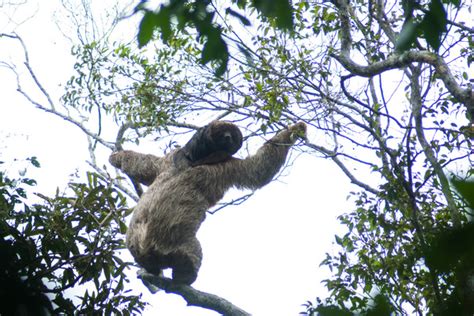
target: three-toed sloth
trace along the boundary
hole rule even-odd
[[[214,121],[199,130],[184,147],[175,150],[162,157],[125,150],[114,153],[109,158],[110,163],[121,170],[134,180],[149,186],[147,191],[141,196],[134,210],[127,233],[126,244],[138,264],[151,273],[160,275],[163,269],[172,268],[172,277],[175,282],[190,284],[196,280],[202,259],[202,250],[196,234],[206,215],[206,211],[213,206],[223,197],[225,192],[233,187],[255,190],[269,183],[284,164],[289,150],[299,136],[305,137],[306,125],[300,122],[281,131],[263,145],[255,154],[244,159],[239,159],[231,156],[242,146],[242,135],[237,126],[232,123],[223,121]]]

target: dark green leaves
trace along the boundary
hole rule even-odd
[[[155,21],[156,17],[156,15],[152,12],[146,12],[140,23],[139,27],[139,31],[137,37],[139,47],[142,47],[146,45],[152,38],[153,32],[156,25]]]
[[[379,294],[374,297],[371,307],[358,313],[354,313],[349,310],[345,307],[343,307],[332,305],[325,305],[321,304],[315,308],[310,305],[308,309],[310,315],[331,316],[351,316],[355,315],[366,316],[389,316],[393,314],[394,309],[390,302],[388,298],[381,294]]]
[[[471,209],[474,209],[474,181],[459,181],[461,180],[452,179],[451,181],[454,186],[459,193],[466,201],[468,205]]]
[[[405,13],[405,22],[396,44],[396,49],[401,52],[410,49],[418,37],[424,38],[430,47],[437,51],[438,51],[441,45],[442,39],[447,30],[447,14],[445,9],[441,0],[431,0],[428,6],[428,10],[423,9],[417,1],[405,0],[402,3]],[[416,10],[420,10],[425,15],[422,15],[421,22],[415,15]],[[451,0],[446,2],[459,7],[459,0]]]
[[[149,41],[152,40],[154,31],[156,29],[160,30],[162,39],[166,43],[172,34],[171,25],[171,21],[170,12],[168,8],[163,6],[158,13],[155,13],[150,11],[146,11],[139,26],[139,31],[137,37],[139,47],[142,47],[148,44]]]
[[[218,61],[218,66],[216,70],[216,75],[219,76],[223,75],[227,68],[228,60],[229,57],[228,52],[227,44],[225,42],[222,38],[220,30],[215,30],[218,34],[208,37],[208,39],[205,43],[202,52],[201,63],[205,64],[211,61]]]
[[[438,51],[441,44],[441,39],[446,31],[447,18],[447,14],[443,5],[440,0],[432,0],[430,4],[428,12],[425,15],[420,25],[423,32],[426,40],[431,47],[436,51]]]
[[[400,33],[396,43],[396,49],[401,52],[408,50],[413,44],[417,38],[418,36],[419,25],[414,23],[412,19],[407,19]]]
[[[270,19],[274,19],[276,27],[285,30],[293,30],[293,9],[289,0],[253,0],[252,4],[263,16]]]
[[[439,231],[430,242],[430,246],[426,258],[427,265],[438,273],[444,275],[454,276],[454,280],[450,283],[453,288],[442,307],[442,315],[464,315],[473,314],[468,312],[472,302],[471,295],[464,295],[472,291],[472,286],[468,280],[472,279],[473,275],[472,264],[474,260],[474,245],[472,241],[474,240],[474,223],[470,222],[456,228],[449,228]]]
[[[345,308],[329,305],[331,306],[319,306],[313,311],[317,312],[317,315],[326,316],[353,316],[354,314],[346,309]]]
[[[181,31],[187,27],[195,28],[198,31],[197,40],[203,40],[203,45],[201,53],[201,63],[206,64],[210,62],[214,64],[216,76],[222,76],[227,69],[229,57],[229,52],[228,47],[223,35],[222,28],[214,19],[216,12],[214,7],[210,6],[208,0],[198,0],[194,1],[182,0],[174,0],[165,5],[161,5],[158,11],[149,10],[146,5],[149,0],[141,1],[134,12],[143,12],[144,14],[139,27],[137,38],[139,47],[143,47],[151,41],[155,30],[160,30],[162,41],[167,43],[172,36],[173,31]],[[233,1],[239,8],[244,9],[248,7],[254,8],[275,27],[284,30],[292,30],[294,25],[293,16],[293,9],[289,0],[255,0],[250,2],[244,1]],[[233,17],[237,18],[243,25],[248,26],[251,24],[248,18],[229,7],[224,11]]]
[[[74,192],[74,196],[57,194],[51,198],[37,193],[42,200],[32,206],[28,204],[28,186],[36,184],[34,180],[26,178],[10,179],[0,169],[0,270],[0,284],[9,290],[2,294],[3,301],[0,310],[0,315],[14,315],[21,304],[26,313],[33,315],[54,314],[93,314],[100,310],[108,310],[115,311],[107,314],[122,315],[141,314],[144,304],[136,295],[125,293],[123,284],[128,280],[124,270],[130,267],[131,262],[124,262],[116,257],[124,247],[124,221],[128,211],[125,197],[96,174],[88,173],[87,183],[71,184],[68,193]],[[87,283],[87,288],[98,295],[89,295],[80,285]],[[67,298],[69,294],[64,291],[74,290],[74,302]],[[35,166],[40,166],[35,157],[27,159]]]
[[[37,168],[41,167],[40,166],[40,165],[39,161],[38,161],[36,156],[31,156],[33,157],[27,158],[27,161],[30,161],[33,166]]]
[[[450,228],[443,230],[436,234],[430,244],[429,251],[427,255],[427,261],[430,266],[440,272],[446,273],[455,269],[461,262],[469,263],[474,261],[474,245],[472,241],[474,240],[474,223],[468,223],[458,228]]]
[[[214,23],[214,12],[208,9],[208,1],[200,0],[190,3],[184,1],[175,0],[166,5],[162,5],[157,13],[146,9],[140,6],[139,10],[143,11],[144,15],[139,27],[138,38],[139,47],[146,45],[149,41],[153,39],[153,33],[156,29],[160,31],[163,42],[167,43],[172,36],[173,31],[179,31],[188,26],[194,27],[198,33],[198,39],[202,39],[204,43],[201,54],[201,63],[216,62],[216,75],[221,76],[227,68],[228,58],[228,52],[227,45],[223,38],[221,28]],[[237,16],[236,11],[232,15]],[[245,21],[242,16],[241,20]]]

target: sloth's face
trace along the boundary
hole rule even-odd
[[[242,145],[242,135],[239,129],[234,125],[230,123],[222,122],[223,123],[214,126],[211,133],[211,137],[215,145],[215,149],[224,151],[232,155],[238,151]]]

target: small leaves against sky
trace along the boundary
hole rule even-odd
[[[197,39],[203,39],[203,45],[201,53],[201,63],[215,62],[215,72],[217,76],[223,75],[227,69],[229,54],[227,43],[224,39],[220,25],[214,19],[216,13],[208,0],[198,0],[194,1],[180,0],[173,0],[165,5],[161,5],[157,12],[147,8],[148,0],[144,0],[136,7],[135,11],[144,13],[137,36],[139,47],[147,45],[153,38],[154,30],[160,31],[162,41],[167,43],[174,31],[179,31],[186,27],[192,27],[196,29],[198,33]],[[269,20],[274,23],[275,27],[284,30],[293,30],[293,9],[289,0],[254,0],[250,2],[234,0],[238,7],[244,9],[248,7],[255,8],[264,18]],[[226,9],[226,13],[240,21],[244,26],[251,26],[250,20],[230,7]]]

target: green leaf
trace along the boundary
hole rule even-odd
[[[237,1],[237,6],[241,9],[245,9],[246,5],[247,7],[247,3],[248,1],[246,0],[237,0],[236,3]]]
[[[147,11],[144,15],[140,23],[139,27],[139,31],[137,37],[138,43],[140,48],[146,45],[152,39],[153,33],[154,30],[156,26],[157,16],[156,14],[150,11]]]
[[[127,226],[123,221],[119,221],[119,230],[121,234],[125,234],[127,230]]]
[[[30,186],[35,186],[37,184],[36,180],[27,178],[28,179],[22,179],[22,181],[21,182],[26,184]]]
[[[31,162],[31,163],[34,167],[39,168],[40,166],[40,165],[39,161],[38,161],[36,156],[33,156],[27,159],[27,160]]]
[[[384,316],[384,315],[388,316],[392,315],[392,314],[394,310],[393,306],[391,305],[389,299],[384,296],[380,294],[378,294],[374,299],[374,306],[365,313],[366,316]]]
[[[110,280],[111,274],[110,265],[108,264],[104,264],[103,269],[103,275],[104,275],[107,282],[111,281]]]
[[[451,4],[457,7],[458,9],[461,3],[461,1],[459,0],[446,0],[446,3]]]
[[[226,13],[235,17],[239,19],[243,25],[248,26],[252,25],[251,24],[249,20],[246,17],[239,13],[235,11],[230,8],[227,8],[226,11]]]
[[[432,0],[429,6],[429,11],[425,15],[420,25],[420,29],[421,29],[428,44],[436,51],[438,51],[441,44],[441,40],[443,35],[446,31],[447,19],[447,14],[443,5],[440,0]]]
[[[472,262],[474,259],[474,246],[472,242],[474,235],[474,222],[469,222],[460,227],[446,229],[442,230],[432,237],[429,249],[425,256],[427,264],[438,271],[443,272],[448,272],[456,269],[457,266],[462,262]]]
[[[156,16],[156,20],[155,22],[157,27],[160,29],[163,42],[167,43],[172,33],[171,29],[171,25],[170,10],[166,7],[162,6],[162,7]]]
[[[405,24],[404,24],[400,33],[398,37],[395,45],[398,52],[403,52],[409,49],[415,41],[417,37],[418,29],[418,24],[414,23],[412,19],[408,19]]]
[[[274,18],[276,22],[276,26],[281,29],[286,30],[292,30],[294,25],[293,16],[293,9],[289,0],[253,0],[253,6],[264,16],[268,18]]]
[[[450,179],[456,189],[459,193],[466,201],[471,209],[474,209],[474,181],[462,181],[454,179]]]
[[[325,316],[350,316],[354,315],[353,313],[344,308],[342,308],[335,306],[332,305],[328,306],[319,306],[314,310],[318,312],[318,315]]]
[[[217,32],[212,32],[209,34],[202,50],[201,59],[201,63],[205,64],[210,61],[217,61],[219,64],[215,72],[216,76],[220,76],[224,74],[227,68],[228,60],[229,56],[226,42],[222,38],[220,30]]]

